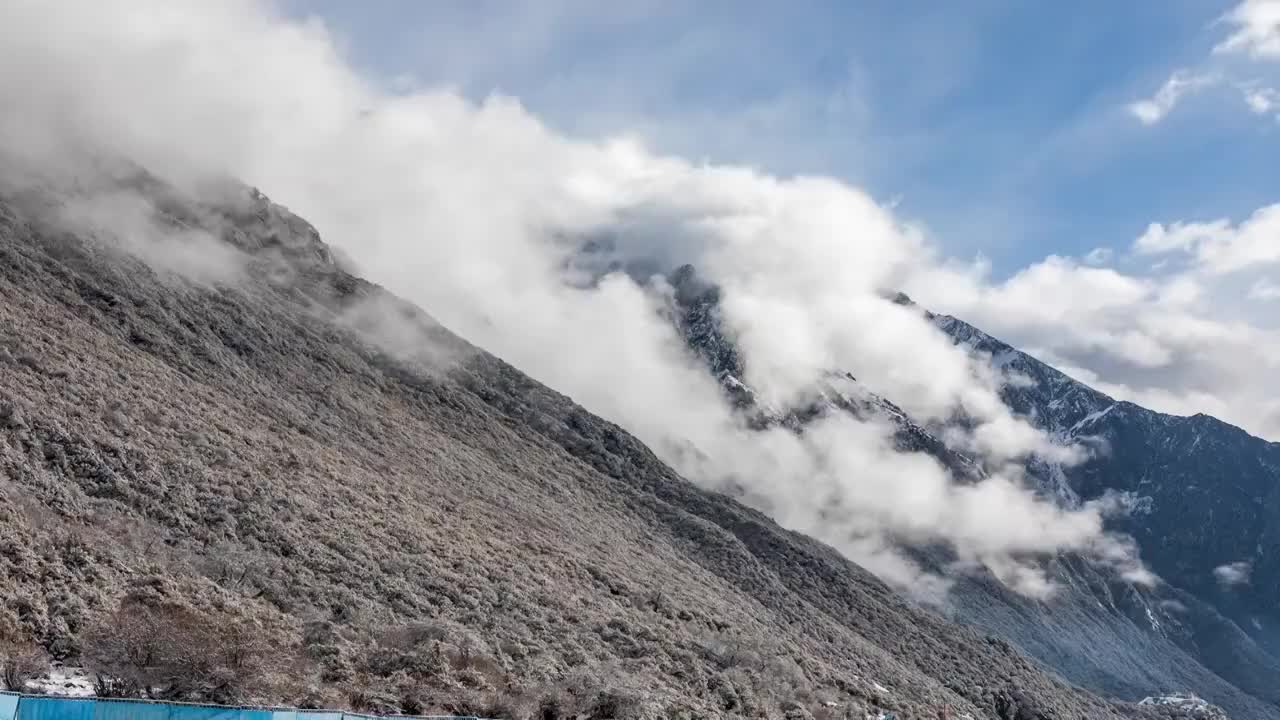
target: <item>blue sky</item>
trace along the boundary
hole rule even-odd
[[[1146,128],[1125,110],[1128,103],[1153,94],[1174,68],[1201,65],[1224,32],[1218,20],[1233,4],[1219,1],[1031,3],[1023,2],[766,2],[633,3],[625,10],[575,2],[455,2],[291,0],[287,12],[321,17],[356,64],[384,81],[452,86],[477,99],[495,91],[514,96],[550,125],[581,138],[634,132],[658,150],[716,162],[746,163],[777,173],[830,174],[864,187],[881,199],[898,201],[901,214],[921,221],[952,256],[986,255],[1000,276],[1052,253],[1082,255],[1098,245],[1125,249],[1150,222],[1242,217],[1273,199],[1280,177],[1280,123],[1246,113],[1224,88],[1192,98],[1162,123]]]

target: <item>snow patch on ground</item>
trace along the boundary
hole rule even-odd
[[[1121,492],[1110,492],[1105,496],[1111,503],[1115,512],[1129,516],[1150,515],[1154,508],[1154,497],[1140,495],[1133,491],[1126,490]]]
[[[1202,718],[1206,720],[1220,720],[1225,717],[1219,710],[1193,693],[1187,692],[1175,692],[1145,698],[1139,702],[1140,705],[1159,706],[1176,709],[1178,713],[1177,717],[1188,718]]]
[[[1076,423],[1068,432],[1069,435],[1073,435],[1089,425],[1101,419],[1111,412],[1116,407],[1115,403],[1101,410],[1093,412],[1089,414]]]
[[[1153,630],[1158,632],[1160,629],[1160,624],[1152,611],[1148,606],[1145,609],[1147,617],[1150,623]]]
[[[92,676],[82,668],[65,666],[55,663],[45,674],[27,681],[26,686],[28,692],[55,696],[72,697],[91,697],[95,695],[94,684]]]

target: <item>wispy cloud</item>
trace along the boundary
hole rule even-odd
[[[1218,582],[1225,587],[1230,587],[1249,583],[1252,571],[1252,565],[1248,562],[1233,562],[1235,563],[1225,564],[1214,569],[1213,573]]]
[[[1130,113],[1146,126],[1155,125],[1164,119],[1184,99],[1195,93],[1226,83],[1235,87],[1249,110],[1258,115],[1270,114],[1277,109],[1277,92],[1269,87],[1260,87],[1256,79],[1244,80],[1240,78],[1241,67],[1221,63],[1216,60],[1242,56],[1252,61],[1270,61],[1280,59],[1280,0],[1245,0],[1218,19],[1215,25],[1225,24],[1233,28],[1230,35],[1215,46],[1210,56],[1200,68],[1184,68],[1175,70],[1164,84],[1151,98],[1135,101],[1128,106]]]
[[[1174,72],[1152,97],[1133,102],[1128,107],[1129,112],[1145,125],[1154,125],[1163,120],[1185,97],[1221,83],[1221,77],[1215,73],[1198,74],[1189,70],[1179,70]]]
[[[1084,260],[1087,264],[1098,266],[1109,264],[1113,260],[1115,253],[1113,249],[1109,247],[1097,247],[1086,254]]]
[[[1250,288],[1248,296],[1252,299],[1262,301],[1269,301],[1280,300],[1280,284],[1269,278],[1261,278],[1254,283]]]
[[[1251,111],[1256,114],[1265,115],[1280,108],[1280,94],[1274,88],[1266,87],[1246,87],[1241,88],[1246,103]]]

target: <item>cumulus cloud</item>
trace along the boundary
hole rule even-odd
[[[1234,28],[1232,34],[1213,48],[1215,54],[1243,53],[1255,59],[1280,60],[1280,0],[1244,0],[1221,19]]]
[[[1062,347],[1066,338],[1050,342],[1067,328],[1071,333],[1070,347],[1076,350],[1109,352],[1138,367],[1159,367],[1169,362],[1169,350],[1131,315],[1133,307],[1155,302],[1158,287],[1149,280],[1126,275],[1112,269],[1087,266],[1071,258],[1051,256],[998,283],[991,283],[982,267],[966,273],[944,268],[912,280],[911,294],[999,334],[1020,338],[1035,347]]]
[[[1280,405],[1274,399],[1280,391],[1274,379],[1280,366],[1280,332],[1273,313],[1258,303],[1276,295],[1269,274],[1280,260],[1280,231],[1277,206],[1265,206],[1238,223],[1229,219],[1189,222],[1153,223],[1135,239],[1128,253],[1112,267],[1100,267],[1072,258],[1050,257],[1001,280],[993,280],[982,266],[952,267],[918,276],[909,292],[922,302],[965,319],[1029,351],[1077,379],[1115,397],[1174,414],[1209,413],[1267,438],[1280,436]]]
[[[1133,102],[1128,107],[1129,112],[1144,125],[1154,125],[1163,120],[1177,105],[1185,97],[1218,84],[1221,79],[1218,75],[1211,73],[1200,74],[1184,69],[1174,72],[1152,97]]]
[[[1050,591],[1034,560],[1065,549],[1088,553],[1138,578],[1132,547],[1105,532],[1099,507],[1061,508],[1038,499],[1022,485],[1019,462],[1032,452],[1062,463],[1080,459],[1080,449],[1059,447],[999,403],[1000,373],[956,347],[918,313],[887,300],[886,294],[930,273],[956,273],[923,234],[862,191],[832,179],[775,177],[746,168],[707,165],[652,153],[632,138],[574,139],[550,130],[512,98],[495,96],[476,103],[445,89],[390,93],[362,79],[340,56],[322,24],[287,20],[250,0],[208,3],[153,0],[125,4],[16,2],[0,8],[0,92],[20,111],[0,115],[0,143],[40,164],[66,164],[68,146],[125,156],[196,193],[210,174],[240,177],[306,217],[372,279],[425,308],[452,329],[632,431],[693,480],[717,487],[731,484],[784,524],[824,539],[890,581],[924,592],[941,590],[947,581],[924,572],[897,549],[900,542],[948,542],[962,562],[984,566],[1025,593]],[[748,379],[769,401],[785,404],[803,396],[827,369],[846,370],[923,421],[970,417],[971,427],[949,439],[982,457],[992,472],[982,482],[960,485],[931,456],[897,451],[889,423],[838,416],[818,420],[804,433],[748,430],[662,316],[663,294],[623,273],[584,276],[574,262],[585,239],[607,237],[620,256],[656,260],[658,268],[690,261],[723,289],[724,320],[745,354]],[[1040,312],[1040,321],[1062,320],[1080,307],[1106,316],[1117,302],[1144,302],[1154,294],[1150,283],[1053,259],[995,290],[962,273],[956,286],[975,299],[995,294]],[[403,331],[395,308],[364,307],[343,322],[400,340],[423,331],[416,319]],[[1145,332],[1117,327],[1101,331],[1120,339],[1130,355],[1156,367],[1169,361],[1165,349]]]
[[[1251,563],[1241,561],[1219,566],[1212,570],[1215,578],[1223,587],[1230,587],[1249,583],[1252,570]]]
[[[1280,94],[1275,89],[1268,87],[1246,87],[1241,89],[1246,103],[1251,111],[1256,114],[1267,114],[1280,108]]]
[[[1188,256],[1201,268],[1210,273],[1225,274],[1280,262],[1280,203],[1257,209],[1250,217],[1236,225],[1225,219],[1203,222],[1162,224],[1154,223],[1135,241],[1134,250],[1142,254],[1158,254],[1178,252]]]

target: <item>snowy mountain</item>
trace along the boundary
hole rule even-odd
[[[1006,369],[1032,382],[1006,385],[1003,395],[1010,408],[1068,442],[1085,439],[1101,448],[1088,463],[1066,470],[1071,487],[1083,498],[1099,497],[1108,490],[1125,494],[1135,510],[1128,514],[1124,527],[1142,542],[1146,560],[1167,580],[1214,602],[1226,603],[1260,641],[1275,645],[1280,575],[1280,444],[1267,442],[1205,414],[1181,417],[1158,413],[1124,401],[1116,401],[953,317],[935,316],[936,324],[956,341],[985,354]],[[1239,567],[1238,583],[1224,577],[1219,568]],[[1235,586],[1230,593],[1222,593],[1223,584]]]
[[[1108,397],[956,318],[935,315],[935,323],[956,341],[986,355],[1006,370],[1031,381],[1006,385],[1002,395],[1011,408],[1067,442],[1084,440],[1097,449],[1086,463],[1063,469],[1069,490],[1084,501],[1111,494],[1121,500],[1128,511],[1115,518],[1115,527],[1137,539],[1145,562],[1181,597],[1168,597],[1152,621],[1153,631],[1166,635],[1223,678],[1275,705],[1280,698],[1280,447],[1204,414],[1179,418]]]
[[[1191,688],[1240,717],[1280,717],[1280,665],[1275,652],[1275,552],[1280,512],[1280,448],[1206,416],[1175,418],[1112,399],[957,319],[921,310],[946,334],[1020,381],[1006,384],[1001,395],[1010,408],[1064,444],[1083,443],[1095,451],[1089,462],[1072,467],[1031,459],[1026,472],[1041,494],[1069,507],[1107,496],[1118,510],[1113,529],[1133,535],[1145,560],[1163,580],[1152,588],[1130,583],[1080,557],[1059,556],[1045,569],[1061,589],[1052,602],[1032,601],[977,573],[958,576],[948,604],[954,617],[1003,635],[1071,680],[1102,692],[1140,699],[1156,688]],[[828,412],[848,412],[862,419],[875,414],[894,423],[898,448],[932,454],[961,481],[983,477],[982,464],[943,442],[942,429],[921,424],[844,369],[833,369],[805,407],[779,409],[761,406],[747,381],[742,359],[719,316],[719,291],[686,265],[666,276],[674,292],[669,315],[686,342],[756,426],[782,425],[802,433],[806,422]],[[1223,587],[1221,567],[1252,570],[1252,583]],[[946,561],[932,547],[918,557]],[[899,295],[894,301],[913,306],[909,298]]]
[[[859,418],[874,416],[886,418],[896,427],[897,449],[925,452],[937,458],[959,478],[981,478],[984,474],[982,468],[971,458],[948,447],[940,438],[912,419],[900,408],[868,388],[849,372],[832,370],[813,391],[813,400],[806,405],[782,409],[763,405],[758,401],[756,392],[745,382],[745,370],[741,356],[727,335],[719,316],[720,289],[702,280],[692,266],[684,264],[666,277],[674,292],[673,303],[669,309],[670,317],[689,347],[706,365],[738,407],[744,411],[758,428],[779,425],[795,429],[802,428],[807,421],[832,410],[847,412]]]

